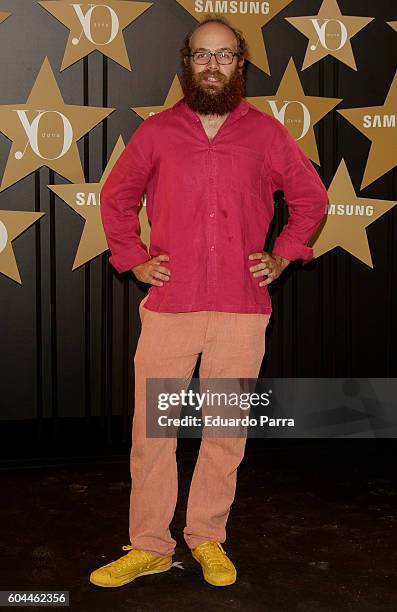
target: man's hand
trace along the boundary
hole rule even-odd
[[[260,263],[249,268],[254,277],[268,276],[266,280],[260,282],[258,286],[266,286],[280,276],[283,271],[288,265],[290,261],[278,255],[272,255],[269,253],[263,251],[255,253],[249,255],[249,260],[260,259]]]
[[[171,271],[167,268],[161,265],[161,261],[169,261],[169,256],[165,254],[161,254],[147,261],[132,268],[132,271],[138,280],[158,286],[163,286],[162,280],[168,281],[171,274]]]

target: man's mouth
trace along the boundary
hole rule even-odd
[[[210,83],[214,83],[221,82],[222,79],[218,76],[214,75],[204,75],[202,79],[202,80]]]

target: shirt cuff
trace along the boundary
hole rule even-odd
[[[278,255],[290,261],[293,261],[299,259],[306,261],[313,259],[313,248],[312,248],[300,243],[288,241],[281,236],[276,238],[272,252],[272,254]]]
[[[118,271],[116,272],[122,273],[130,270],[134,267],[151,259],[151,257],[147,251],[143,248],[133,248],[118,254],[112,255],[109,259],[109,261],[113,267]]]

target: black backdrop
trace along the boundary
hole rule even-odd
[[[4,459],[92,455],[123,452],[128,448],[133,400],[133,356],[140,329],[138,306],[147,288],[129,275],[120,276],[108,265],[108,253],[71,272],[84,221],[48,189],[47,184],[67,182],[44,167],[0,194],[0,208],[10,210],[42,211],[47,214],[13,243],[23,285],[0,275],[1,371],[1,452]],[[267,353],[260,376],[317,377],[392,377],[396,375],[396,250],[397,212],[395,207],[367,229],[375,269],[368,267],[338,247],[305,267],[294,264],[271,289],[274,311],[267,338]],[[184,35],[196,22],[175,0],[153,0],[153,6],[123,31],[132,67],[132,73],[95,52],[60,73],[59,69],[69,31],[33,0],[0,1],[0,10],[13,13],[1,26],[0,104],[25,103],[45,56],[49,59],[66,103],[116,108],[115,112],[78,142],[86,181],[98,181],[120,133],[126,143],[141,121],[130,107],[163,104],[179,64],[178,53]],[[338,109],[382,104],[395,74],[396,33],[384,23],[397,18],[395,3],[390,0],[338,0],[342,13],[375,17],[359,41],[352,40],[358,71],[353,71],[329,56],[299,74],[306,94],[344,99]],[[396,199],[397,174],[395,169],[359,193],[370,142],[334,110],[314,127],[321,161],[320,176],[328,187],[342,157],[347,161],[356,192],[364,198]],[[251,64],[248,68],[247,96],[274,94],[291,55],[300,69],[308,41],[283,18],[318,13],[320,0],[294,0],[263,29],[272,73],[270,77]],[[0,166],[3,173],[11,144],[2,134],[0,138]],[[273,227],[278,231],[285,219],[285,211],[280,203]]]

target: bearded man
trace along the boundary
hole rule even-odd
[[[145,120],[135,132],[101,190],[101,215],[111,254],[110,262],[119,273],[132,270],[137,279],[151,285],[148,294],[140,303],[141,330],[135,355],[135,397],[131,453],[130,544],[122,548],[129,553],[91,573],[91,583],[105,587],[119,587],[138,577],[171,569],[176,542],[169,529],[177,501],[176,437],[148,437],[146,430],[146,379],[191,379],[200,354],[200,378],[256,379],[265,353],[265,335],[272,309],[267,285],[278,277],[291,261],[312,259],[313,251],[307,244],[323,219],[327,203],[327,192],[313,166],[279,120],[259,111],[244,99],[245,88],[244,65],[248,49],[242,34],[219,17],[206,19],[187,35],[181,52],[183,69],[182,82],[184,98],[172,107]],[[246,437],[203,437],[189,491],[184,538],[195,560],[201,565],[205,581],[218,587],[235,583],[237,570],[221,545],[226,541],[226,525],[235,494],[237,469],[244,456]],[[274,191],[283,190],[290,218],[275,241],[272,254],[263,250],[269,226],[274,214]],[[151,228],[149,253],[141,239],[138,215],[142,194],[147,193],[147,212]]]

